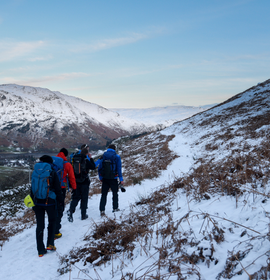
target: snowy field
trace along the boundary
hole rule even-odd
[[[91,232],[93,223],[102,223],[103,219],[98,214],[100,195],[94,195],[89,199],[88,208],[89,219],[81,222],[79,208],[75,211],[73,224],[68,222],[66,213],[67,206],[62,221],[62,237],[55,242],[57,252],[50,252],[42,258],[38,258],[35,239],[35,226],[18,234],[5,243],[0,252],[0,280],[34,280],[98,279],[119,279],[128,272],[133,273],[138,278],[145,274],[150,265],[158,260],[155,248],[161,246],[162,239],[156,239],[147,253],[143,251],[139,243],[135,243],[134,257],[132,261],[126,260],[124,266],[121,259],[116,257],[106,265],[98,267],[94,267],[88,263],[85,267],[81,262],[71,266],[71,272],[59,276],[58,270],[60,257],[69,253],[72,248],[85,245],[84,237]],[[189,221],[181,223],[182,231],[192,227],[193,238],[198,240],[203,237],[202,232],[207,225],[203,225],[203,218],[201,214],[205,212],[226,219],[221,221],[224,228],[225,241],[215,247],[214,257],[217,261],[215,265],[212,261],[207,265],[205,261],[196,267],[204,280],[215,279],[224,267],[228,251],[232,251],[235,246],[239,246],[239,238],[244,242],[254,236],[267,234],[269,230],[268,225],[269,220],[266,216],[270,211],[270,205],[261,203],[261,197],[242,197],[238,202],[237,208],[235,199],[230,196],[220,196],[198,202],[189,199],[180,188],[171,206],[174,221],[176,222],[188,213],[192,213]],[[109,218],[118,220],[124,215],[128,215],[131,206],[142,197],[146,197],[158,188],[171,182],[182,174],[189,172],[194,162],[194,155],[198,156],[200,152],[190,148],[193,139],[185,139],[179,134],[170,143],[170,149],[176,152],[179,156],[159,178],[152,180],[145,180],[139,185],[128,187],[125,193],[119,193],[119,201],[121,212],[112,213],[111,194],[109,192],[106,213]],[[265,252],[269,250],[270,246],[268,239],[257,240],[253,246],[258,256],[263,255],[253,263],[252,257],[245,260],[245,267],[250,261],[249,272],[256,271],[266,262]],[[245,280],[248,279],[246,272],[234,277],[233,279]],[[178,279],[175,275],[169,279]],[[164,133],[171,133],[169,128]],[[244,228],[235,223],[247,226]],[[245,230],[247,233],[240,238]],[[160,221],[159,227],[163,226]],[[194,277],[188,279],[199,279]]]

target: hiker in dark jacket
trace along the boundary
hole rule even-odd
[[[123,186],[124,182],[123,183],[122,168],[121,157],[117,154],[116,153],[116,147],[114,144],[110,144],[108,147],[107,151],[103,154],[102,159],[100,160],[98,168],[99,178],[102,183],[102,190],[100,204],[99,208],[101,216],[105,216],[105,208],[107,200],[107,195],[110,188],[112,192],[113,208],[113,212],[115,212],[119,211],[118,194],[118,177],[122,186]],[[106,159],[112,158],[110,159],[115,158],[115,177],[112,179],[103,178],[102,174],[103,166],[103,162],[104,158],[108,158]]]
[[[66,194],[66,190],[69,182],[71,186],[74,191],[77,187],[73,168],[70,162],[67,161],[68,151],[66,148],[62,148],[58,154],[57,153],[57,157],[59,157],[63,159],[64,160],[64,164],[63,177],[64,178],[63,182],[63,186],[61,188],[63,197],[65,200]],[[61,221],[63,214],[65,206],[64,202],[62,205],[57,204],[57,212],[56,225],[55,238],[59,238],[62,237],[62,233],[60,233],[61,225]]]
[[[54,246],[54,242],[57,211],[56,210],[56,201],[60,204],[60,205],[64,203],[62,194],[59,180],[57,174],[52,170],[49,181],[50,183],[50,191],[54,192],[56,196],[56,200],[53,199],[49,197],[45,199],[37,199],[31,189],[31,196],[35,204],[33,208],[34,212],[35,212],[37,225],[36,230],[36,236],[37,248],[39,256],[40,257],[47,253],[47,250],[55,251],[56,247]],[[45,225],[45,212],[47,213],[48,219],[47,247],[45,248],[43,241],[43,236]],[[52,164],[53,162],[52,157],[45,155],[40,158],[41,162]]]
[[[75,170],[75,176],[76,180],[77,188],[76,190],[73,190],[72,199],[70,204],[70,208],[68,211],[68,220],[69,222],[73,222],[73,214],[75,211],[79,201],[81,200],[81,219],[83,220],[88,218],[86,211],[88,203],[88,199],[89,191],[90,181],[88,173],[89,173],[89,170],[95,170],[95,163],[91,156],[91,154],[89,153],[87,148],[83,148],[79,154],[83,163],[84,163],[85,169],[84,171],[81,164],[80,168],[81,174],[77,175]],[[76,155],[76,153],[73,158],[73,165],[75,160]],[[72,168],[75,168],[74,164]]]

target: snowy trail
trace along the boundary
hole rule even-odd
[[[261,196],[244,195],[237,200],[238,207],[234,196],[214,196],[209,200],[199,201],[187,198],[180,188],[171,206],[174,222],[178,221],[188,213],[190,213],[190,219],[181,223],[181,230],[187,232],[192,229],[194,240],[200,241],[200,246],[204,246],[205,250],[209,250],[209,243],[204,238],[202,230],[208,230],[206,222],[204,228],[204,213],[214,215],[220,226],[224,231],[225,241],[219,244],[215,244],[214,258],[218,263],[210,262],[209,267],[204,263],[197,264],[197,268],[203,280],[214,280],[224,268],[229,252],[236,250],[246,250],[245,243],[253,237],[261,236],[252,243],[254,254],[248,255],[241,263],[247,267],[250,274],[257,271],[266,264],[267,258],[265,254],[269,249],[270,243],[267,238],[262,238],[269,233],[268,226],[269,219],[265,215],[270,212],[270,203],[262,203]],[[89,199],[88,210],[89,219],[81,222],[79,206],[76,210],[73,223],[68,223],[66,212],[70,206],[67,205],[62,221],[62,237],[55,242],[58,252],[50,252],[42,258],[38,257],[36,248],[35,235],[35,226],[18,234],[5,243],[0,252],[0,280],[49,280],[92,279],[82,273],[82,269],[94,279],[108,280],[122,278],[119,269],[113,276],[112,267],[120,267],[122,262],[115,260],[110,264],[97,268],[98,277],[94,272],[90,265],[85,266],[80,262],[75,264],[80,268],[72,267],[72,272],[61,275],[57,272],[60,265],[60,257],[70,252],[73,248],[84,244],[83,237],[91,232],[93,223],[99,224],[104,219],[99,216],[98,206],[99,208],[100,195],[94,195]],[[179,157],[175,159],[159,177],[153,180],[144,180],[140,185],[130,186],[125,193],[119,192],[119,204],[121,211],[117,213],[112,213],[112,193],[108,194],[106,214],[109,218],[121,219],[122,214],[129,214],[130,205],[151,193],[161,186],[167,184],[183,174],[189,171],[193,164],[194,155],[200,156],[202,152],[196,148],[190,150],[190,143],[194,142],[194,139],[185,139],[179,133],[169,144],[170,149],[174,151]],[[144,274],[144,269],[153,264],[157,259],[156,251],[153,246],[149,250],[149,254],[142,254],[140,244],[135,242],[134,256],[132,261],[127,260],[122,273],[136,273],[137,278]],[[233,276],[233,280],[246,280],[248,276],[245,273]],[[173,130],[164,130],[164,134],[173,134]],[[186,249],[191,253],[197,248],[190,247]],[[159,241],[153,245],[162,246],[160,237]],[[238,265],[237,270],[241,269]]]
[[[20,280],[24,279],[31,280],[44,280],[69,279],[69,274],[59,276],[57,270],[59,267],[59,257],[68,253],[73,247],[77,247],[81,245],[85,235],[91,231],[91,226],[93,222],[98,223],[103,221],[99,214],[99,207],[100,195],[94,195],[89,199],[87,212],[89,216],[88,220],[80,221],[80,210],[78,205],[74,214],[74,222],[70,224],[67,220],[67,216],[66,212],[70,206],[67,204],[62,220],[62,227],[61,232],[64,236],[54,242],[58,252],[49,252],[41,258],[38,257],[35,238],[35,226],[18,234],[5,243],[0,252],[0,280]],[[192,158],[189,150],[189,146],[185,144],[186,140],[177,135],[170,144],[170,148],[176,152],[180,157],[174,160],[167,170],[163,171],[161,176],[156,179],[143,181],[141,185],[130,186],[125,193],[119,192],[119,204],[121,211],[117,213],[112,213],[112,192],[108,194],[106,209],[106,215],[111,218],[118,218],[123,214],[129,214],[129,206],[140,199],[140,197],[145,197],[160,186],[171,181],[181,172],[187,172],[190,168],[192,164]],[[78,277],[78,272],[73,268],[71,279]],[[46,240],[47,222],[45,226],[44,241]]]

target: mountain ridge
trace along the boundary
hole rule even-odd
[[[218,104],[213,104],[207,105],[197,107],[195,106],[176,105],[172,106],[164,106],[145,108],[141,109],[137,108],[126,108],[128,109],[120,108],[112,108],[111,110],[116,112],[123,116],[142,122],[151,126],[161,125],[165,128],[171,125],[175,122],[183,120],[192,116],[198,113],[209,109]]]
[[[96,104],[88,102],[79,98],[71,96],[55,91],[51,91],[47,89],[16,85],[17,84],[5,84],[0,86],[0,130],[0,145],[5,146],[17,146],[26,150],[33,149],[39,149],[46,150],[65,145],[72,147],[76,147],[83,142],[88,143],[91,141],[92,148],[98,148],[106,145],[106,142],[124,135],[132,135],[150,131],[155,129],[144,124],[121,116],[117,113],[111,111]]]

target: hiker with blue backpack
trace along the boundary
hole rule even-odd
[[[41,257],[49,251],[54,251],[57,249],[54,245],[55,230],[57,213],[56,208],[57,203],[60,205],[64,203],[63,195],[61,191],[60,182],[56,173],[53,169],[53,158],[47,155],[43,155],[40,159],[40,162],[36,163],[32,174],[31,183],[31,196],[33,201],[35,205],[33,209],[35,213],[37,225],[36,230],[36,240],[38,253],[39,257]],[[45,213],[47,213],[48,219],[48,224],[47,243],[46,249],[43,241],[43,237],[45,225]]]
[[[120,211],[118,207],[119,207],[118,196],[118,178],[120,181],[121,186],[123,186],[124,182],[123,183],[122,168],[121,158],[116,152],[116,147],[114,144],[110,144],[106,152],[105,152],[100,160],[98,167],[99,178],[102,183],[102,187],[100,203],[99,209],[100,211],[100,215],[103,216],[105,215],[105,208],[107,201],[107,195],[110,188],[112,192],[112,196],[113,212]]]
[[[90,184],[89,174],[89,170],[95,170],[95,163],[86,147],[79,152],[73,155],[71,164],[72,164],[74,171],[77,186],[76,190],[73,190],[72,197],[70,205],[70,209],[68,211],[68,221],[73,223],[73,215],[80,200],[81,202],[81,219],[84,220],[88,218],[86,211],[88,203],[89,188]]]
[[[56,172],[60,181],[61,188],[62,194],[65,200],[67,189],[69,192],[69,183],[72,189],[72,190],[76,190],[77,187],[73,168],[70,162],[67,161],[68,151],[66,148],[62,148],[57,155],[52,157],[54,166],[54,169]],[[65,206],[65,204],[61,205],[57,204],[57,215],[56,222],[55,237],[56,239],[62,237],[62,233],[60,233],[61,225],[61,221],[63,214]]]

